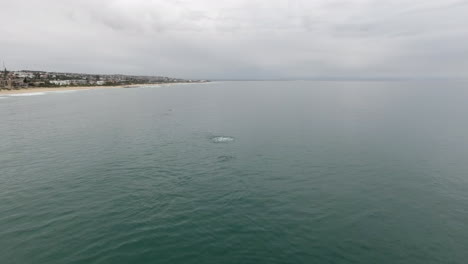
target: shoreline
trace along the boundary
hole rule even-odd
[[[104,86],[75,86],[53,87],[30,87],[22,89],[14,90],[0,90],[0,95],[25,94],[30,93],[47,92],[62,91],[85,90],[107,89],[120,88],[142,87],[143,86],[158,86],[162,85],[181,84],[176,82],[177,83],[165,83],[143,84],[130,84],[126,85]]]

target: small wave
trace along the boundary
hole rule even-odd
[[[235,140],[233,137],[225,136],[216,136],[211,138],[211,141],[215,143],[226,143],[231,142]]]
[[[50,93],[60,94],[67,93],[72,93],[85,90],[90,90],[88,89],[85,89],[81,90],[72,90],[56,91],[51,91],[47,93]]]
[[[31,93],[25,93],[13,94],[7,95],[10,97],[24,97],[31,96],[44,95],[47,93],[43,92],[35,92]]]

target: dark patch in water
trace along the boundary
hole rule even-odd
[[[236,158],[233,156],[227,155],[223,155],[221,156],[220,156],[217,158],[218,162],[227,162],[232,160]]]

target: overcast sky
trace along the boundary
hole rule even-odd
[[[190,78],[264,79],[334,77],[354,78],[405,77],[425,77],[468,78],[468,0],[240,0],[29,0],[0,0],[0,60],[4,60],[8,68],[101,73],[146,74]]]

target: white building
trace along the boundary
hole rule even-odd
[[[50,83],[56,85],[64,86],[65,85],[70,85],[71,83],[71,81],[69,80],[51,80]]]
[[[34,76],[35,75],[31,72],[27,72],[19,71],[14,73],[20,78],[33,78]]]

